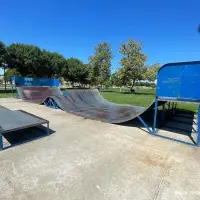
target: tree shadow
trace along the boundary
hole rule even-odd
[[[136,92],[133,94],[140,95],[148,95],[155,96],[155,93],[147,92]]]
[[[138,95],[148,95],[155,96],[155,93],[147,92],[137,92],[137,91],[133,93],[126,91],[120,91],[122,92],[118,91],[106,90],[101,92],[106,93],[116,93],[123,94]]]
[[[6,90],[3,88],[4,89],[0,89],[0,93],[3,94],[8,93],[6,94],[11,94],[15,92],[15,90],[12,91],[12,89],[8,89]]]

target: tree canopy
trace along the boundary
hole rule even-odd
[[[142,80],[144,76],[143,76],[146,70],[145,66],[146,56],[142,51],[142,47],[141,43],[137,42],[132,39],[130,39],[126,42],[123,42],[121,45],[120,52],[122,55],[121,61],[120,62],[122,67],[120,70],[120,75],[121,79],[125,81],[124,84],[131,84],[131,89],[132,89],[135,83],[135,81]]]
[[[148,66],[146,71],[144,75],[144,79],[148,80],[150,82],[154,82],[156,80],[157,76],[157,74],[160,68],[160,64],[157,63],[151,66]]]
[[[122,43],[119,51],[122,56],[120,62],[120,67],[113,73],[111,73],[111,61],[113,57],[111,46],[105,41],[98,44],[94,48],[94,54],[88,58],[89,62],[88,64],[83,63],[80,59],[72,57],[67,59],[62,55],[56,52],[51,52],[34,45],[30,45],[19,43],[13,43],[7,46],[2,42],[0,40],[0,66],[3,66],[7,68],[5,76],[5,80],[9,80],[12,75],[18,75],[31,77],[58,78],[64,82],[64,79],[72,83],[87,84],[105,86],[131,86],[131,90],[134,86],[135,82],[142,80],[146,80],[149,82],[155,81],[157,73],[160,67],[159,63],[151,66],[145,65],[147,57],[142,50],[142,44],[131,38],[127,41]]]
[[[14,76],[21,76],[21,74],[15,69],[7,69],[5,73],[4,79],[6,82],[10,82],[11,81],[11,77]]]
[[[16,44],[12,44],[7,47],[7,55],[8,53],[7,60],[8,68],[15,68],[22,76],[39,77],[47,77],[45,78],[57,77],[61,76],[62,68],[66,66],[67,64],[66,59],[61,55],[57,53],[53,52],[54,53],[45,50],[41,50],[39,47],[31,45],[26,45],[18,43]]]
[[[67,64],[68,70],[67,77],[72,83],[76,82],[79,83],[84,84],[88,83],[88,79],[86,78],[88,78],[89,70],[89,66],[85,64],[80,60],[76,58],[71,58],[67,59]]]
[[[6,55],[6,46],[1,40],[0,42],[0,67],[5,63]]]
[[[90,74],[91,80],[94,84],[98,84],[102,86],[104,82],[106,82],[109,78],[111,74],[111,60],[113,56],[112,53],[110,45],[106,42],[102,42],[95,46],[95,48],[94,55],[89,57],[89,63],[91,67],[91,70]]]

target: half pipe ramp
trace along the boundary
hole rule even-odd
[[[148,108],[142,107],[129,105],[117,104],[110,102],[103,98],[97,89],[77,90],[69,90],[63,95],[59,88],[53,87],[17,87],[17,90],[19,97],[26,101],[39,104],[46,104],[50,101],[58,107],[63,110],[70,113],[87,118],[101,121],[111,123],[121,123],[129,121],[146,112],[154,108],[154,101]]]

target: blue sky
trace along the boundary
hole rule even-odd
[[[108,41],[112,48],[114,56],[112,63],[113,70],[119,67],[120,54],[119,53],[120,43],[127,40],[131,37],[143,43],[143,49],[148,57],[147,64],[159,63],[164,64],[170,62],[196,60],[200,60],[200,35],[197,31],[198,24],[200,24],[200,0],[169,0],[165,1],[159,0],[103,0],[99,1],[91,0],[75,0],[71,1],[65,0],[7,0],[1,2],[0,31],[0,39],[8,45],[14,42],[19,42],[36,45],[48,50],[58,52],[62,54],[66,57],[76,57],[87,63],[89,55],[93,55],[93,50],[95,45],[102,41]]]

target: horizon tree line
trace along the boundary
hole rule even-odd
[[[146,63],[147,57],[142,50],[142,44],[131,38],[128,41],[122,42],[119,51],[122,56],[120,60],[120,66],[113,74],[111,71],[111,63],[113,56],[111,47],[106,41],[102,42],[95,46],[93,55],[88,57],[88,63],[84,63],[79,59],[74,57],[66,58],[62,55],[56,52],[51,52],[34,45],[19,43],[13,43],[7,46],[0,40],[0,66],[6,70],[5,75],[5,81],[8,81],[12,75],[45,78],[58,78],[72,83],[86,84],[94,86],[100,85],[101,89],[103,85],[107,85],[111,86],[113,85],[121,87],[124,86],[130,86],[132,89],[137,81],[146,80],[149,82],[155,81],[157,72],[161,66],[157,63],[149,67]]]

